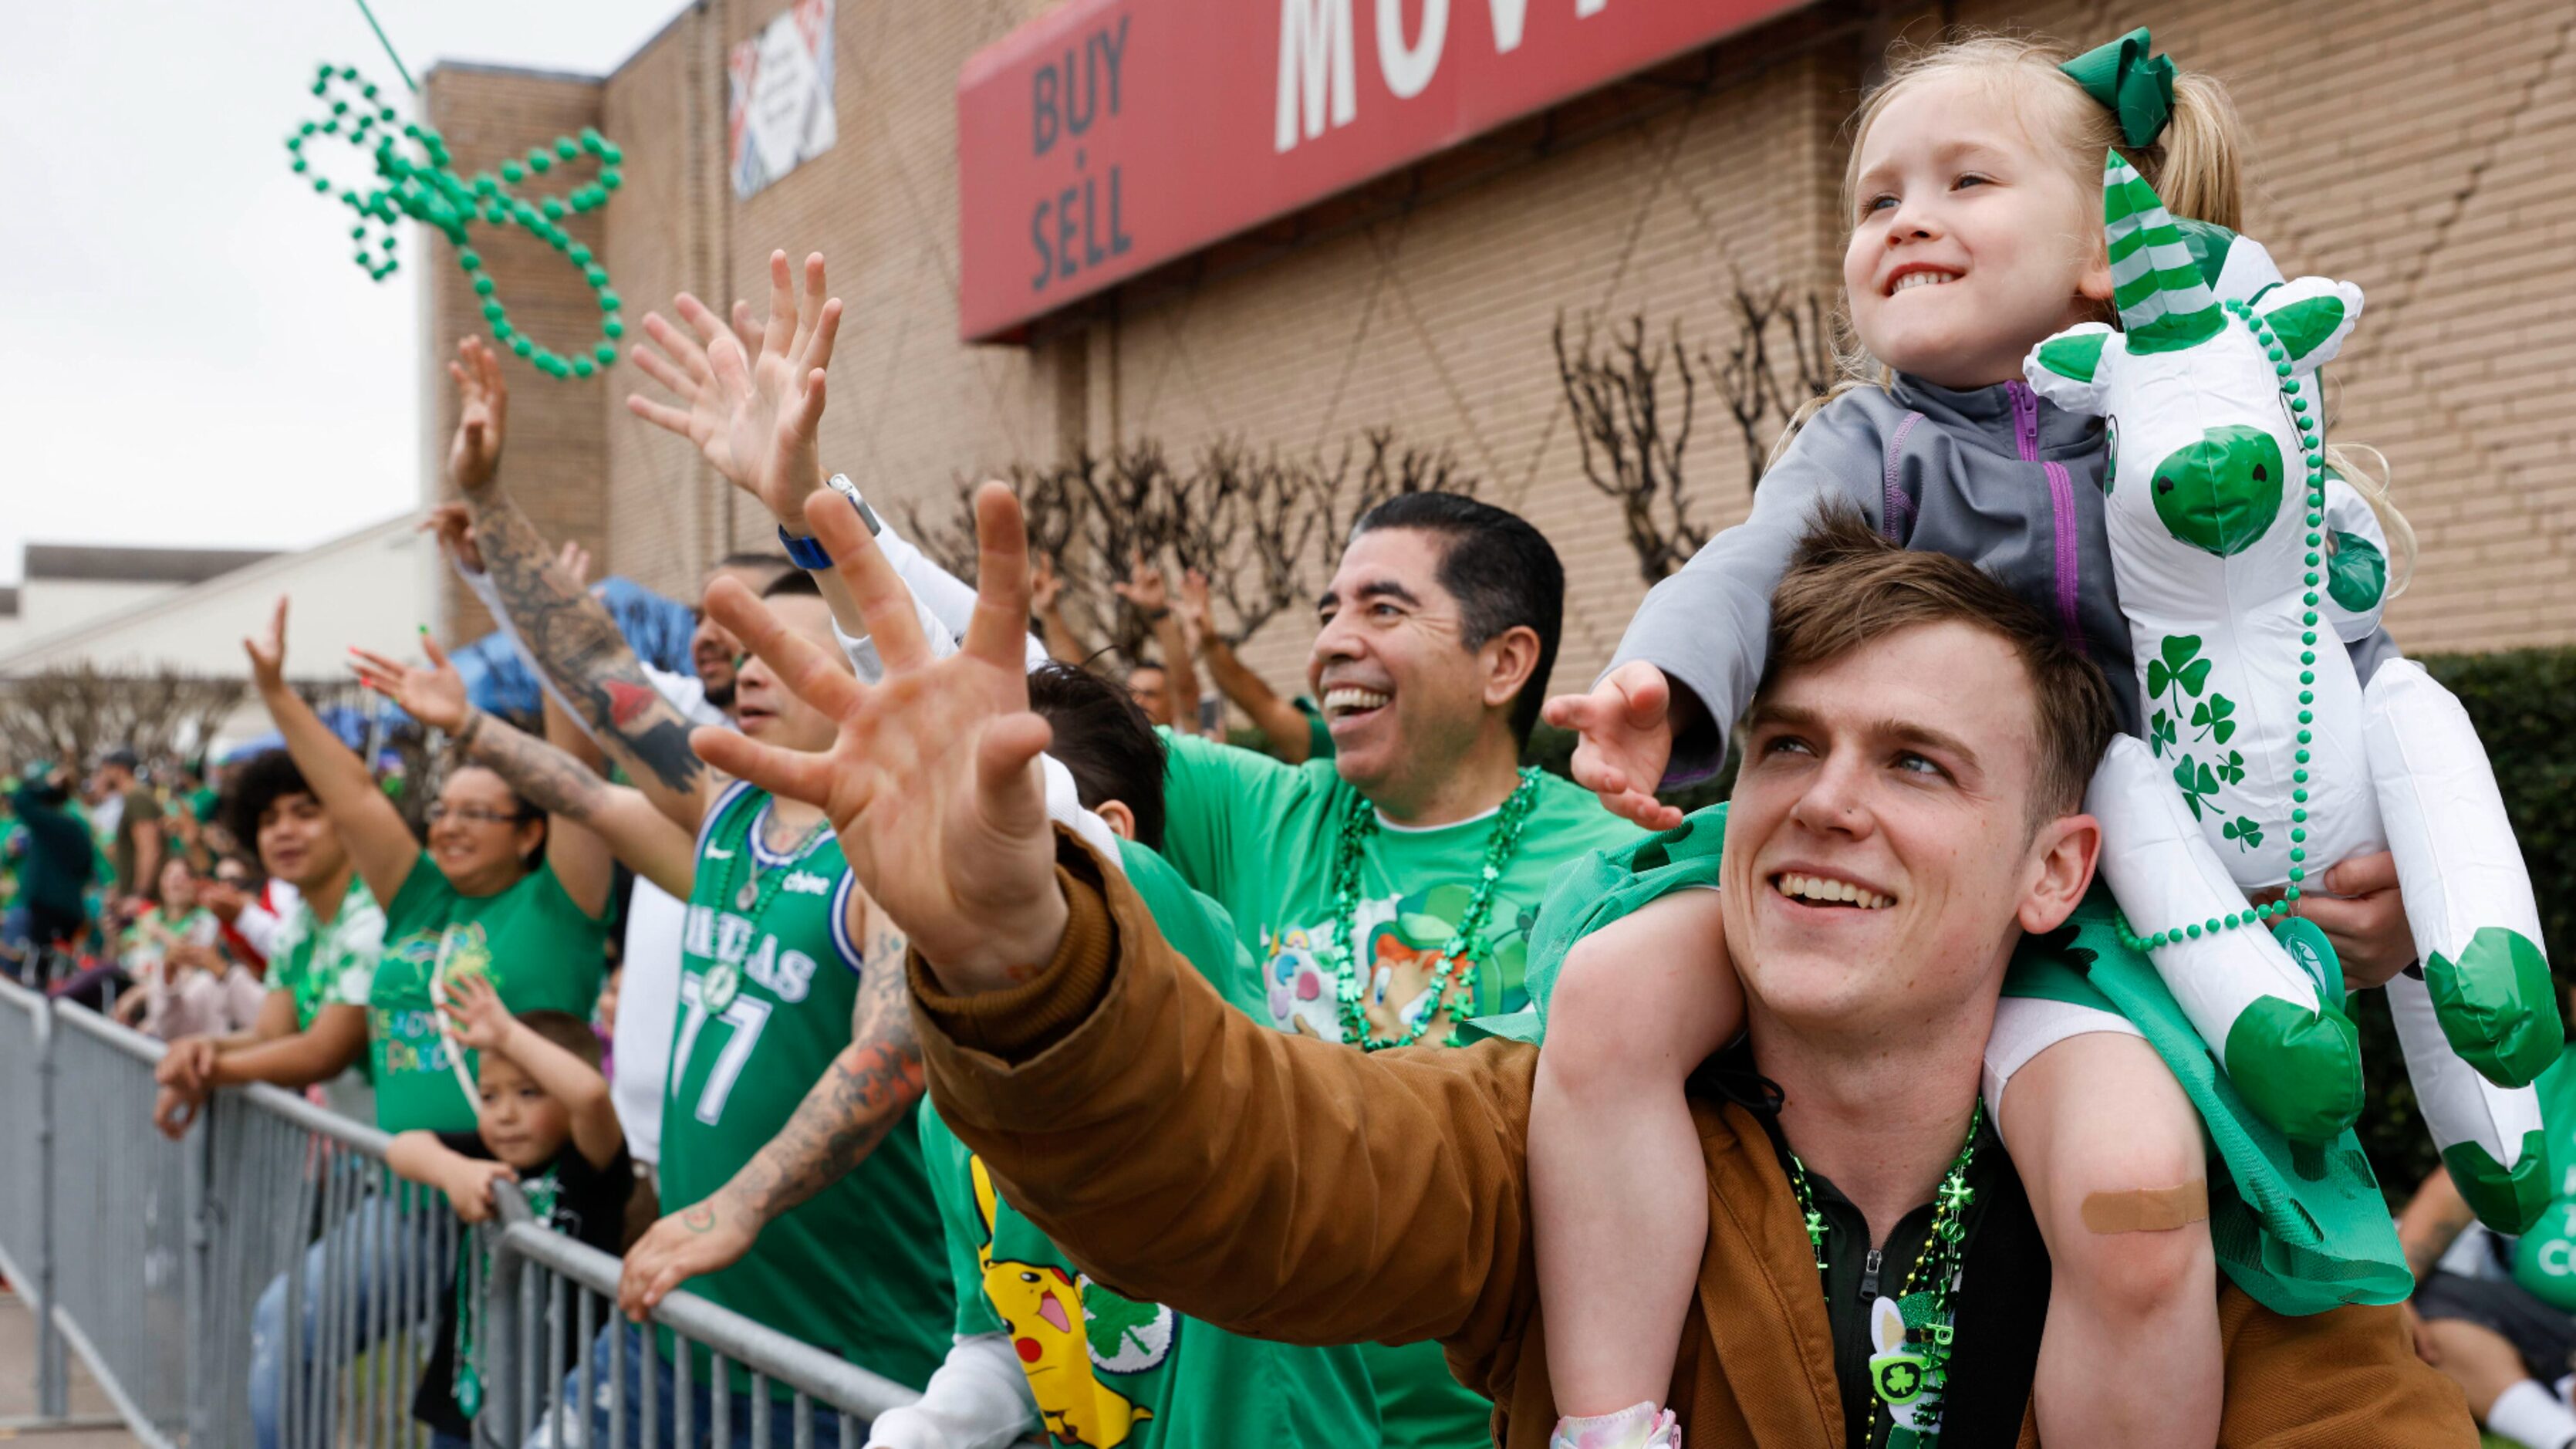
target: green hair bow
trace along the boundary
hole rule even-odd
[[[2133,148],[2153,145],[2171,118],[2175,65],[2169,56],[2153,53],[2149,29],[2141,26],[2116,40],[2093,49],[2059,66],[2094,99],[2116,114],[2124,141]]]

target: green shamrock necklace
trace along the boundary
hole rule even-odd
[[[1515,789],[1502,805],[1486,844],[1482,866],[1461,919],[1440,950],[1426,1003],[1399,1035],[1387,1039],[1374,1036],[1368,1019],[1354,924],[1359,903],[1361,867],[1366,842],[1376,829],[1376,811],[1363,799],[1340,830],[1334,873],[1335,914],[1329,936],[1316,951],[1336,975],[1336,999],[1344,1040],[1370,1052],[1416,1044],[1447,1007],[1459,967],[1478,949],[1500,880],[1515,855],[1525,823],[1535,805],[1539,770],[1524,766]]]

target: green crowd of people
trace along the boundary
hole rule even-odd
[[[779,543],[710,568],[689,675],[649,667],[506,486],[503,362],[477,339],[459,344],[441,545],[547,686],[542,722],[483,711],[437,641],[357,655],[353,668],[444,747],[421,839],[349,746],[287,684],[289,603],[245,650],[284,749],[242,763],[214,812],[110,765],[82,792],[49,766],[19,785],[21,918],[62,936],[91,870],[128,892],[160,864],[159,814],[219,819],[283,896],[244,1019],[172,1035],[155,1118],[175,1136],[228,1084],[324,1087],[393,1137],[392,1170],[428,1193],[373,1195],[256,1304],[251,1403],[260,1442],[283,1443],[286,1399],[329,1362],[308,1321],[326,1273],[450,1275],[443,1215],[482,1220],[499,1192],[622,1260],[618,1320],[566,1353],[624,1365],[625,1422],[717,1419],[714,1366],[647,1324],[680,1288],[920,1392],[847,1448],[1343,1446],[1676,1449],[1680,1445],[2472,1446],[2480,1425],[2536,1449],[2576,1443],[2576,1087],[2563,1064],[2541,1083],[2557,1207],[2517,1241],[2478,1230],[2447,1175],[2424,1184],[2393,1229],[2351,1135],[2296,1149],[2231,1117],[2211,1058],[2104,905],[2085,783],[2138,706],[2104,538],[2105,428],[2030,395],[2019,361],[2039,339],[2109,308],[2119,282],[2097,239],[2103,152],[2117,147],[2177,213],[2225,229],[2243,209],[2236,121],[2215,82],[2148,61],[2143,31],[2099,66],[2021,41],[1934,47],[1893,68],[1855,125],[1847,288],[1855,334],[1889,373],[1836,389],[1782,446],[1747,518],[1649,596],[1600,681],[1548,700],[1564,623],[1564,568],[1530,521],[1470,496],[1399,493],[1335,539],[1299,698],[1277,694],[1223,642],[1204,580],[1137,557],[1116,592],[1147,623],[1155,653],[1106,668],[1070,625],[1006,487],[976,494],[977,579],[952,578],[881,521],[821,442],[841,308],[818,257],[771,256],[767,317],[678,297],[630,354],[658,391],[628,399],[775,522]],[[2388,856],[2334,862],[2292,903],[2355,991],[2386,985],[2415,955]],[[443,1444],[472,1435],[485,1388],[452,1304],[413,1409]],[[102,869],[32,872],[37,843],[91,837],[73,795],[119,802]],[[761,1399],[738,1364],[721,1400],[737,1441],[799,1434],[785,1385]],[[176,880],[135,921],[176,962],[211,934]],[[1541,715],[1581,736],[1570,780],[1522,763]],[[1730,802],[1686,817],[1656,796],[1734,759]],[[598,1442],[612,1421],[565,1386],[553,1442]],[[2396,654],[2375,618],[2345,644],[2360,672]],[[1263,748],[1211,738],[1230,705]]]

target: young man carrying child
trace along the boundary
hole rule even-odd
[[[459,1046],[476,1052],[477,1131],[470,1134],[412,1130],[395,1135],[386,1160],[401,1178],[444,1192],[464,1223],[479,1223],[494,1216],[493,1191],[498,1183],[514,1183],[547,1226],[610,1254],[619,1252],[627,1199],[635,1185],[632,1164],[600,1064],[600,1043],[586,1023],[566,1012],[538,1010],[514,1018],[486,980],[469,976],[455,981],[445,1007]],[[482,1394],[468,1345],[460,1344],[459,1299],[453,1292],[442,1299],[440,1329],[413,1403],[413,1415],[431,1428],[436,1449],[466,1445]],[[567,1333],[567,1352],[578,1352]]]

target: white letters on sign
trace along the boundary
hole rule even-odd
[[[1276,152],[1287,153],[1303,140],[1320,140],[1328,127],[1348,127],[1356,118],[1352,0],[1282,0],[1274,141]],[[1408,44],[1405,33],[1405,0],[1374,0],[1379,70],[1389,92],[1400,101],[1418,96],[1436,76],[1445,47],[1451,0],[1420,0],[1420,31]],[[1522,44],[1529,0],[1488,0],[1496,54],[1510,54]],[[1608,0],[1572,0],[1577,18],[1602,14]]]
[[[1318,139],[1325,129],[1328,85],[1331,125],[1347,126],[1356,118],[1351,0],[1281,0],[1282,14],[1275,147],[1282,154],[1292,149],[1299,139],[1301,101],[1304,139]]]
[[[1418,41],[1407,47],[1404,35],[1404,0],[1376,0],[1376,33],[1380,70],[1390,92],[1401,100],[1420,94],[1436,73],[1445,41],[1449,9],[1448,0],[1422,0],[1422,22]]]

